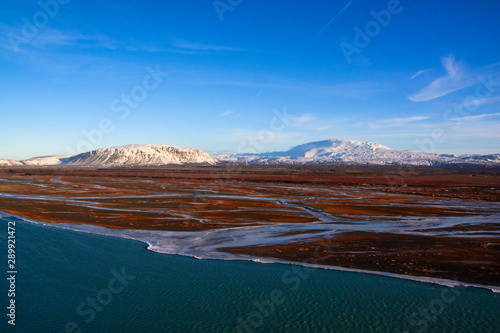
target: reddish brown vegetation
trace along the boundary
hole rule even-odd
[[[409,217],[462,217],[478,215],[498,214],[498,210],[462,207],[455,201],[451,208],[447,199],[456,198],[467,200],[500,201],[500,169],[470,168],[426,168],[319,166],[235,166],[206,167],[175,167],[134,169],[0,168],[0,193],[47,196],[43,198],[0,197],[0,210],[20,216],[42,221],[60,223],[82,223],[118,228],[181,231],[195,231],[287,222],[292,223],[308,223],[317,221],[317,216],[300,207],[307,206],[347,221],[375,221],[383,218],[396,220]],[[435,237],[428,235],[403,235],[395,233],[369,232],[346,232],[327,239],[318,239],[311,242],[272,246],[232,248],[227,251],[299,261],[312,258],[322,264],[407,274],[440,277],[487,284],[500,285],[498,249],[500,245],[497,237]],[[497,224],[470,226],[468,230],[476,229],[481,232],[498,231]],[[288,200],[292,205],[285,206],[278,200]],[[441,204],[434,204],[439,197]],[[451,231],[460,231],[461,226]]]

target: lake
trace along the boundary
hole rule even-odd
[[[296,265],[235,260],[197,259],[190,257],[157,253],[147,250],[147,244],[138,241],[70,230],[27,222],[13,217],[3,216],[0,220],[4,231],[0,235],[0,243],[6,254],[7,242],[7,221],[16,221],[16,259],[17,269],[16,294],[16,327],[7,324],[5,313],[0,327],[2,332],[447,332],[498,332],[500,328],[500,294],[485,289],[459,287],[451,288],[439,285],[370,274],[303,267]],[[4,312],[9,300],[5,292],[3,298]],[[1,265],[5,276],[7,260],[6,256]],[[8,288],[8,281],[3,283]]]

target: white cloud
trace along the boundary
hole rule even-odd
[[[222,116],[228,116],[234,113],[234,111],[232,110],[228,110],[224,112],[218,115]]]
[[[420,70],[415,73],[412,75],[411,76],[409,79],[412,80],[416,78],[418,76],[430,70],[431,69],[426,69],[424,70]]]
[[[478,106],[480,105],[494,103],[500,101],[500,96],[496,96],[498,97],[485,98],[473,100],[466,103],[467,106]]]
[[[468,121],[479,121],[483,120],[487,118],[493,117],[500,116],[500,113],[494,113],[490,114],[482,114],[478,115],[468,116],[458,118],[454,118],[451,120],[455,121],[459,120]]]
[[[424,120],[430,118],[426,116],[411,116],[413,117],[399,118],[385,119],[380,121],[381,123],[386,124],[393,126],[396,126],[405,124],[418,121]]]
[[[407,125],[416,122],[428,119],[430,118],[427,116],[411,116],[413,117],[395,118],[377,120],[370,122],[364,122],[356,124],[362,127],[368,127],[372,129],[376,129],[388,127],[399,127]]]
[[[173,47],[183,50],[187,51],[196,52],[198,51],[203,52],[239,52],[244,51],[243,49],[232,47],[217,45],[212,45],[200,43],[196,43],[187,41],[182,41],[176,40],[171,43]]]
[[[325,131],[330,129],[334,126],[330,125],[322,125],[324,126],[320,126],[315,129],[317,131]]]
[[[297,117],[290,117],[288,120],[290,124],[290,125],[295,126],[301,125],[305,123],[309,122],[316,119],[316,117],[310,114],[307,114],[307,113]]]
[[[94,35],[74,32],[65,32],[47,27],[44,28],[40,30],[41,31],[31,38],[25,38],[21,36],[21,42],[17,46],[21,52],[25,46],[29,46],[40,49],[57,46],[73,46],[77,45],[83,48],[94,47],[99,48],[116,49],[119,43],[105,35],[101,34],[92,34]],[[17,30],[5,24],[0,26],[0,32],[7,34],[13,33],[16,34]],[[3,48],[13,50],[11,43],[6,43],[2,45]]]
[[[101,48],[113,50],[122,48],[126,50],[135,52],[140,51],[153,53],[164,52],[168,51],[155,43],[149,42],[139,42],[132,40],[116,40],[104,34],[93,34],[81,33],[77,31],[64,31],[47,27],[40,29],[38,33],[31,38],[24,38],[19,30],[19,28],[0,23],[0,35],[4,35],[15,34],[20,36],[20,43],[16,45],[17,51],[27,53],[28,46],[32,51],[36,49],[41,51],[48,50],[54,47],[72,47],[72,52],[76,47],[81,49],[96,48]],[[14,51],[14,47],[11,43],[10,39],[8,38],[0,42],[0,50]],[[19,39],[13,39],[17,42]]]
[[[410,101],[418,102],[432,100],[473,85],[477,82],[477,79],[472,79],[470,75],[466,71],[463,62],[456,61],[455,56],[452,54],[447,57],[441,58],[442,64],[447,74],[438,78],[437,78],[426,87],[417,93],[408,97]]]

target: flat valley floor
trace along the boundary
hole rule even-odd
[[[417,276],[440,278],[500,287],[500,168],[456,167],[342,166],[331,165],[309,166],[266,166],[225,164],[213,166],[179,166],[140,168],[64,168],[0,167],[0,210],[20,217],[43,222],[98,226],[120,231],[133,230],[164,235],[163,241],[150,242],[158,252],[225,258],[265,258]]]

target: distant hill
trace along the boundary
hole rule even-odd
[[[314,163],[342,162],[354,164],[375,164],[380,165],[393,164],[402,165],[400,164],[421,165],[435,165],[455,163],[488,164],[496,164],[500,165],[500,154],[480,155],[441,155],[407,150],[403,151],[390,148],[376,143],[334,139],[320,141],[312,142],[296,146],[287,151],[262,153],[227,154],[215,156],[220,160],[260,164],[281,164]]]
[[[176,164],[197,163],[207,163],[212,164],[218,161],[200,149],[186,148],[182,148],[166,145],[128,145],[126,146],[105,148],[83,153],[63,159],[63,163],[69,165],[112,166],[137,166],[160,165]]]
[[[20,161],[5,160],[0,160],[0,166],[53,166],[57,165],[80,166],[152,166],[175,164],[204,163],[214,164],[217,160],[201,150],[190,148],[182,148],[166,145],[146,145],[131,145],[116,147],[103,148],[75,155],[61,155],[38,157]]]

